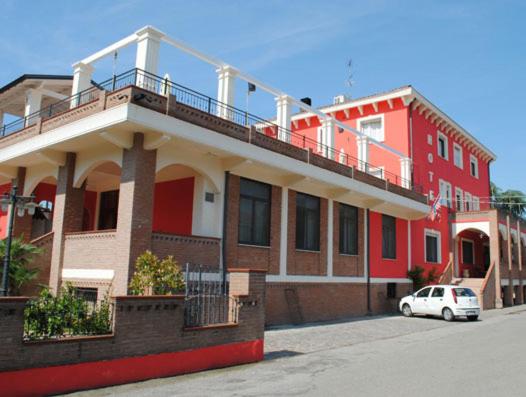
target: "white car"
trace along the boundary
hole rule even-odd
[[[446,321],[452,321],[457,317],[464,316],[471,321],[476,321],[480,313],[480,306],[476,295],[470,288],[454,285],[436,285],[423,288],[413,294],[402,298],[399,304],[399,308],[405,317],[410,317],[415,314],[420,315],[442,316]]]

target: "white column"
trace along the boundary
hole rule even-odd
[[[278,139],[290,143],[291,137],[287,130],[291,130],[291,124],[292,106],[291,101],[289,96],[283,95],[275,98],[277,106],[277,120],[276,124],[278,125]]]
[[[218,74],[218,92],[217,99],[218,103],[216,112],[217,116],[227,119],[231,119],[232,115],[229,110],[228,106],[234,106],[235,96],[235,79],[237,72],[229,66],[225,66],[215,70]]]
[[[288,229],[288,201],[289,189],[285,187],[282,187],[281,206],[280,231],[280,241],[279,272],[280,276],[285,276],[287,273],[287,259],[288,241],[287,237]]]
[[[149,78],[144,74],[140,72],[143,71],[156,76],[158,73],[160,42],[162,36],[158,31],[148,26],[136,32],[137,38],[137,46],[135,67],[139,69],[137,77],[137,86],[151,90],[155,90],[155,85],[152,79]]]
[[[91,87],[92,74],[94,70],[93,66],[79,62],[73,66],[74,69],[73,73],[73,77],[72,90],[71,95],[73,96]],[[73,97],[71,101],[71,106],[72,108],[76,106],[81,103],[81,98],[77,97]]]
[[[402,157],[404,158],[400,158],[401,170],[401,175],[402,181],[401,186],[405,188],[410,189],[411,187],[411,159],[407,157]]]
[[[322,142],[325,146],[323,151],[325,156],[331,159],[334,159],[334,153],[333,148],[334,150],[335,129],[334,120],[331,118],[321,119],[322,129],[323,127],[323,132],[322,136],[323,142]]]
[[[25,123],[25,127],[36,123],[36,118],[28,119],[26,117],[36,112],[40,111],[41,107],[42,95],[40,91],[33,89],[29,89],[26,93],[26,97],[24,115],[26,118]]]
[[[360,136],[356,138],[357,145],[358,161],[359,159],[358,170],[367,172],[368,165],[369,159],[369,138],[366,136]]]
[[[334,213],[333,215],[334,207],[334,203],[332,199],[328,199],[328,206],[327,239],[327,276],[332,278],[333,274],[333,244],[334,222],[333,224],[334,218]]]

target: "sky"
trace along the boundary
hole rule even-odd
[[[147,25],[151,25],[199,50],[216,57],[295,97],[312,97],[314,107],[329,104],[335,95],[343,94],[356,98],[410,84],[494,152],[498,157],[491,169],[491,178],[500,188],[526,191],[525,163],[526,143],[521,117],[526,108],[526,25],[526,2],[517,0],[479,1],[339,1],[253,0],[235,1],[147,1],[139,0],[117,1],[34,1],[0,0],[0,87],[25,73],[54,74],[72,74],[72,64]],[[217,94],[217,77],[213,68],[163,45],[159,74],[169,73],[172,80],[212,96]],[[274,99],[258,91],[246,101],[246,86],[237,85],[237,106],[264,117],[271,117],[275,111]],[[100,81],[110,78],[114,67],[119,74],[133,67],[133,48],[120,51],[115,63],[109,59],[96,64],[95,80]],[[352,59],[352,86],[349,86],[348,59]]]

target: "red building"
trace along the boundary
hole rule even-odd
[[[323,320],[396,309],[397,299],[412,289],[406,272],[417,265],[436,269],[445,282],[464,274],[476,278],[488,308],[499,304],[502,283],[511,299],[523,299],[521,242],[526,240],[524,229],[508,239],[520,225],[515,221],[500,238],[495,230],[496,212],[480,207],[489,194],[489,165],[495,156],[410,86],[350,102],[341,97],[336,104],[318,110],[223,62],[191,48],[148,26],[75,64],[73,76],[25,75],[0,89],[0,113],[16,118],[0,127],[0,187],[7,192],[14,181],[23,195],[34,194],[40,207],[35,216],[15,217],[15,233],[44,248],[35,265],[40,268],[39,281],[56,290],[66,281],[92,296],[126,293],[137,256],[148,249],[160,256],[174,255],[181,265],[188,262],[232,269],[246,268],[267,270],[266,323],[270,324]],[[219,78],[217,100],[175,83],[157,69],[161,41],[213,65]],[[274,97],[277,107],[275,121],[269,121],[236,108],[235,81],[246,81]],[[97,61],[128,45],[137,45],[136,63],[129,71],[94,84],[93,71]],[[439,222],[426,220],[430,203],[440,191],[444,204]],[[491,247],[487,272],[483,264],[486,241]],[[5,236],[6,213],[0,217],[0,232]],[[505,240],[515,261],[506,261]]]

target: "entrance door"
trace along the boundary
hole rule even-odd
[[[115,190],[113,191],[108,191],[100,193],[100,205],[98,225],[98,230],[116,229],[117,223],[118,204],[119,196],[119,190]]]
[[[486,271],[489,269],[490,263],[490,249],[489,245],[484,245],[483,248],[483,263],[485,271]]]

